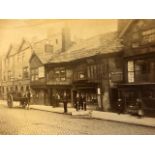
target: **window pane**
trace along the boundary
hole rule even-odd
[[[130,83],[134,82],[134,72],[128,72],[128,82]]]
[[[128,61],[128,71],[134,71],[134,62],[132,61]]]
[[[60,79],[61,81],[65,81],[67,79],[65,77],[61,77]]]
[[[85,78],[85,77],[84,73],[80,73],[79,78],[81,79]]]

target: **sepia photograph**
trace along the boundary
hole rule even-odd
[[[0,116],[0,135],[155,135],[155,19],[0,19]]]

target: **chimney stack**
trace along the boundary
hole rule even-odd
[[[66,25],[65,26],[62,30],[62,52],[66,51],[71,45],[71,36],[69,27]]]

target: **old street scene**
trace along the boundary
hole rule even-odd
[[[56,135],[61,134],[65,135],[72,134],[82,135],[119,134],[155,134],[155,20],[149,19],[141,19],[127,20],[122,20],[0,20],[0,48],[1,52],[0,65],[0,134],[29,134],[31,135],[44,134]]]

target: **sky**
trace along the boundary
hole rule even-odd
[[[117,30],[117,20],[108,19],[102,20],[74,20],[66,20],[46,19],[36,19],[31,20],[21,19],[13,19],[9,20],[1,19],[0,22],[0,55],[4,55],[7,51],[9,47],[10,44],[18,44],[21,42],[22,38],[24,38],[30,41],[35,40],[41,40],[47,37],[48,33],[53,33],[60,30],[65,25],[67,25],[70,29],[71,33],[71,37],[73,41],[77,39],[85,39],[91,37],[95,35]]]

